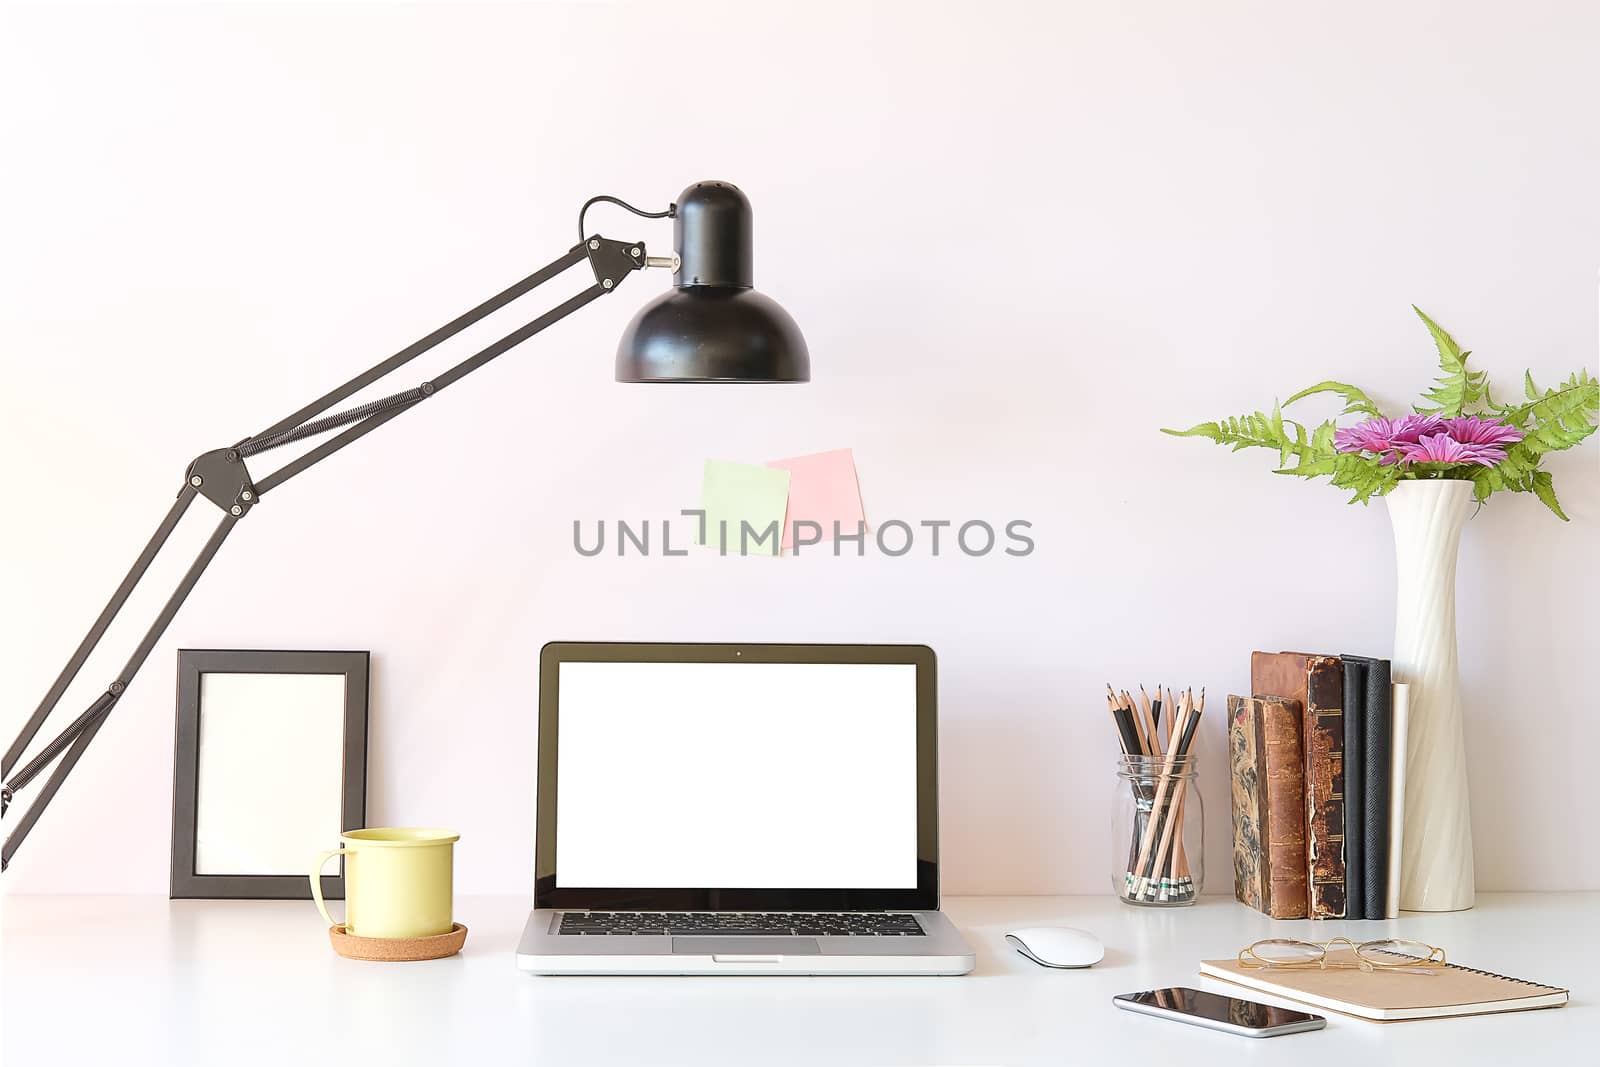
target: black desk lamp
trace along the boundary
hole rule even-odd
[[[666,212],[644,212],[614,197],[598,196],[585,203],[579,213],[580,242],[556,260],[268,428],[229,447],[206,452],[191,463],[175,503],[3,758],[0,812],[8,810],[11,798],[59,757],[60,762],[4,843],[0,867],[6,866],[124,692],[235,524],[268,492],[619,285],[630,273],[646,267],[672,267],[676,288],[645,306],[628,325],[617,350],[615,377],[620,382],[804,382],[809,380],[809,354],[798,327],[780,305],[752,289],[752,212],[746,196],[729,182],[707,181],[689,186]],[[118,675],[88,709],[14,775],[16,764],[197,495],[220,507],[222,519]],[[594,271],[595,284],[437,376],[403,392],[328,415],[322,413],[474,323],[585,259]],[[587,209],[600,201],[615,204],[645,218],[674,217],[674,257],[647,257],[643,242],[621,242],[589,235],[583,226]],[[264,477],[252,478],[244,461],[268,450],[342,427],[349,427]]]

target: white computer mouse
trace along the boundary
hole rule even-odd
[[[1055,968],[1087,968],[1104,959],[1104,946],[1098,938],[1086,931],[1065,927],[1033,927],[1008,932],[1004,937],[1026,957],[1043,966]]]

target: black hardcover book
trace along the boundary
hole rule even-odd
[[[1365,772],[1365,746],[1363,734],[1367,674],[1366,663],[1355,657],[1341,657],[1343,672],[1343,790],[1345,821],[1344,851],[1347,918],[1363,918],[1365,914],[1366,887],[1365,882],[1366,861]]]
[[[1364,914],[1367,919],[1385,919],[1389,880],[1399,873],[1391,871],[1389,862],[1392,766],[1392,688],[1391,665],[1388,660],[1353,657],[1365,667],[1365,683],[1363,741],[1364,798],[1362,816],[1365,824],[1363,834],[1364,856]]]

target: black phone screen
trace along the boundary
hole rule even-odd
[[[1261,1029],[1303,1022],[1317,1017],[1309,1013],[1225,996],[1185,987],[1168,988],[1120,995],[1117,999],[1130,1001],[1214,1021],[1255,1029]]]

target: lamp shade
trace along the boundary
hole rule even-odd
[[[782,306],[752,288],[752,214],[748,198],[730,182],[706,181],[689,186],[679,198],[674,227],[674,244],[679,257],[674,289],[649,303],[637,313],[624,332],[618,348],[615,377],[622,382],[661,383],[808,382],[810,357],[801,331]]]

